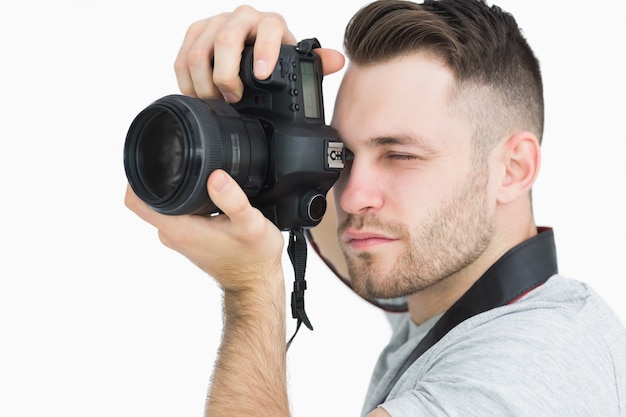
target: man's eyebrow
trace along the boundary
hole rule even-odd
[[[400,134],[402,135],[372,137],[367,143],[371,147],[380,147],[388,145],[415,145],[420,147],[428,151],[433,151],[435,150],[430,141],[418,136]]]

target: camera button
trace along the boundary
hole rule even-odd
[[[317,222],[321,221],[322,218],[325,213],[327,208],[327,204],[326,197],[318,192],[312,192],[307,194],[304,198],[302,202],[301,209],[301,213],[307,221]]]

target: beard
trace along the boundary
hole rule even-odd
[[[436,209],[430,211],[419,225],[411,229],[405,224],[381,220],[377,215],[368,214],[364,216],[349,215],[339,228],[339,236],[348,228],[374,230],[380,232],[387,232],[405,243],[405,249],[396,259],[387,271],[380,270],[380,254],[364,251],[355,255],[346,249],[342,241],[341,245],[348,268],[351,284],[355,292],[368,299],[382,299],[406,296],[422,291],[437,284],[470,265],[480,257],[490,243],[494,233],[493,216],[487,205],[487,173],[480,170],[478,164],[474,164],[472,173],[460,189],[455,190],[451,197]]]

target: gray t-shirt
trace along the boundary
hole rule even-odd
[[[397,383],[382,406],[392,417],[440,416],[481,417],[495,416],[606,417],[626,417],[626,328],[596,293],[583,283],[556,275],[515,303],[479,314],[459,324],[414,362]],[[440,317],[436,317],[419,326],[414,325],[407,314],[396,315],[391,320],[394,332],[389,344],[382,353],[376,365],[363,411],[364,416],[377,406],[376,401],[405,359]]]

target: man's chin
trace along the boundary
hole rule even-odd
[[[398,291],[394,289],[393,282],[389,280],[389,275],[379,270],[371,269],[366,270],[352,271],[350,273],[350,280],[352,288],[356,293],[365,298],[372,299],[394,298],[402,295],[403,294],[397,295]]]

